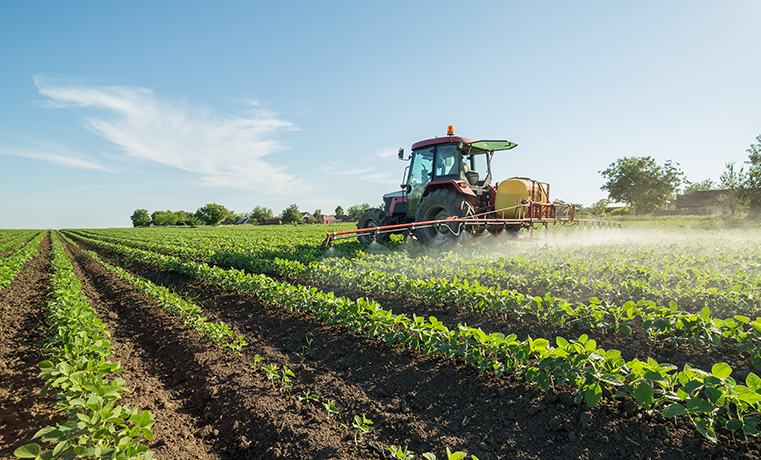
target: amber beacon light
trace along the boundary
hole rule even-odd
[[[450,124],[447,128],[447,135],[449,136],[453,136],[454,134],[454,127],[451,125]]]

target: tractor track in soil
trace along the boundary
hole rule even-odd
[[[305,315],[269,306],[252,296],[238,295],[188,278],[180,274],[128,260],[109,251],[80,241],[84,248],[95,250],[105,260],[172,290],[204,307],[204,315],[223,319],[237,333],[243,334],[249,345],[241,358],[220,350],[213,351],[197,337],[193,343],[207,358],[190,359],[185,344],[171,345],[173,353],[160,352],[153,370],[156,378],[181,387],[173,389],[186,401],[185,410],[195,415],[200,431],[214,433],[203,437],[221,458],[381,458],[380,454],[356,441],[350,426],[353,415],[365,414],[375,422],[374,430],[367,438],[381,446],[406,445],[419,454],[430,450],[441,456],[445,446],[477,455],[481,460],[508,458],[645,458],[676,459],[709,458],[758,458],[759,442],[753,437],[747,445],[722,434],[720,445],[712,445],[701,437],[688,422],[668,420],[639,411],[633,402],[603,403],[592,409],[573,403],[567,393],[544,392],[513,378],[496,379],[476,373],[472,366],[446,361],[399,347],[387,347],[379,341],[348,334],[342,328],[326,326]],[[190,335],[177,320],[172,328],[162,329],[156,320],[157,306],[145,306],[146,312],[116,311],[120,321],[133,325],[139,343],[153,339],[157,348]],[[296,373],[293,396],[283,396],[259,373],[248,374],[245,363],[253,362],[254,353],[264,357],[263,363],[285,364]],[[325,400],[334,399],[342,413],[328,421],[321,407],[296,402],[296,396],[306,389]],[[106,286],[122,282],[72,246],[68,247],[87,271],[100,272]],[[383,305],[399,313],[407,303],[415,314],[428,314],[418,305],[390,297]],[[446,317],[446,308],[428,305],[431,315]],[[312,354],[302,356],[307,336],[312,340]],[[142,404],[160,418],[166,415]],[[135,380],[144,381],[146,377],[133,372]],[[545,325],[544,333],[554,330]]]

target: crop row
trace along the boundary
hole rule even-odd
[[[104,262],[95,252],[83,250],[85,253],[120,278],[128,282],[134,290],[145,294],[159,305],[165,311],[180,318],[186,326],[197,331],[218,346],[225,347],[239,354],[246,347],[247,343],[241,335],[236,338],[233,332],[226,323],[209,321],[206,317],[201,316],[201,307],[174,294],[168,289],[162,286],[158,286],[146,279],[135,276],[123,269]],[[76,244],[64,235],[64,238],[72,244]]]
[[[9,285],[18,273],[28,261],[38,254],[38,249],[42,240],[45,236],[45,232],[40,232],[37,236],[27,243],[22,247],[6,257],[0,259],[0,289]]]
[[[528,248],[513,244],[463,247],[455,251],[437,253],[432,258],[419,250],[395,251],[390,254],[368,254],[356,249],[358,245],[346,242],[331,251],[352,256],[351,269],[359,272],[370,270],[404,274],[410,278],[422,279],[463,277],[482,284],[527,292],[548,292],[552,295],[579,300],[593,296],[619,302],[649,300],[664,303],[673,300],[697,310],[707,305],[730,305],[733,313],[740,309],[756,312],[761,302],[761,252],[756,237],[742,233],[717,236],[709,233],[697,233],[690,238],[660,242],[656,239],[645,242],[613,242],[591,245],[532,245]],[[238,254],[254,258],[296,260],[305,264],[318,260],[322,263],[332,263],[315,254],[315,248],[324,234],[296,234],[287,229],[274,232],[217,230],[170,232],[163,229],[147,232],[131,232],[122,229],[90,230],[90,235],[124,241],[128,240],[137,245],[151,245],[147,249],[171,252],[179,256],[205,260],[217,255]]]
[[[5,234],[0,240],[0,257],[7,252],[13,252],[19,247],[23,246],[28,238],[32,237],[39,232],[25,231],[17,231],[19,232]]]
[[[108,379],[113,373],[123,371],[119,364],[106,360],[112,354],[109,334],[91,306],[58,238],[52,238],[51,283],[54,298],[48,304],[48,337],[44,345],[45,360],[39,363],[41,371],[40,378],[45,381],[41,396],[49,395],[55,399],[58,410],[68,415],[65,421],[38,431],[34,436],[48,443],[46,449],[34,442],[21,447],[14,452],[17,457],[48,460],[55,458],[78,458],[151,459],[153,453],[140,443],[139,438],[152,439],[151,427],[154,422],[154,414],[124,405],[116,405],[121,392],[128,391],[121,378]]]
[[[613,397],[633,397],[643,409],[660,411],[666,417],[686,416],[706,438],[716,442],[715,426],[720,425],[730,430],[752,435],[758,434],[757,426],[761,421],[754,415],[761,411],[761,378],[750,372],[745,385],[738,384],[731,376],[732,369],[725,363],[715,363],[710,373],[686,366],[681,372],[671,364],[634,360],[625,363],[619,351],[598,349],[596,342],[583,335],[574,341],[556,337],[556,347],[543,338],[521,341],[513,334],[507,336],[501,333],[487,334],[480,329],[460,325],[451,330],[435,318],[409,317],[385,310],[376,302],[362,298],[352,300],[308,288],[275,281],[263,275],[250,274],[234,269],[226,270],[206,264],[101,241],[93,243],[138,260],[163,267],[230,290],[256,295],[266,302],[290,309],[309,313],[319,320],[346,327],[351,333],[361,333],[368,337],[377,337],[389,344],[403,344],[426,353],[436,353],[448,359],[457,358],[473,364],[482,372],[489,371],[498,377],[504,374],[522,375],[526,380],[544,388],[567,385],[572,387],[577,402],[585,401],[592,408],[607,394]]]
[[[672,344],[694,343],[719,347],[723,340],[732,340],[740,352],[749,354],[754,367],[761,368],[761,319],[738,315],[724,319],[713,316],[708,306],[695,313],[681,310],[673,300],[661,306],[650,300],[629,301],[619,305],[593,297],[586,302],[570,302],[547,294],[543,297],[526,295],[515,290],[497,288],[454,276],[452,280],[439,278],[420,279],[410,278],[400,273],[386,273],[372,269],[356,272],[353,260],[335,258],[306,265],[294,260],[276,259],[262,259],[242,254],[216,253],[200,259],[224,267],[233,267],[259,273],[271,274],[293,278],[306,278],[339,285],[368,294],[385,293],[405,298],[484,311],[489,310],[518,317],[529,314],[554,325],[571,323],[590,329],[605,329],[628,336],[634,328],[639,328],[654,339],[660,339]],[[192,253],[191,247],[186,251],[174,246],[132,241],[128,244],[186,257],[176,252]],[[410,261],[410,265],[425,265],[424,261]],[[197,260],[201,254],[193,253]]]

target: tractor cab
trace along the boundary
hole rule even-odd
[[[430,139],[418,142],[412,146],[411,163],[406,169],[402,188],[406,195],[406,210],[408,217],[414,217],[420,200],[436,189],[449,188],[468,197],[469,201],[477,201],[478,197],[488,196],[491,192],[492,177],[491,170],[491,161],[494,151],[511,149],[518,144],[507,141],[499,141],[477,140],[455,136],[450,125],[447,137]],[[403,149],[400,149],[399,158],[404,159]]]

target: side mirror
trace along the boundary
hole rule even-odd
[[[399,147],[398,156],[399,160],[404,160],[404,148]]]
[[[410,193],[412,188],[411,185],[408,184],[405,189],[406,191],[406,193]]]

